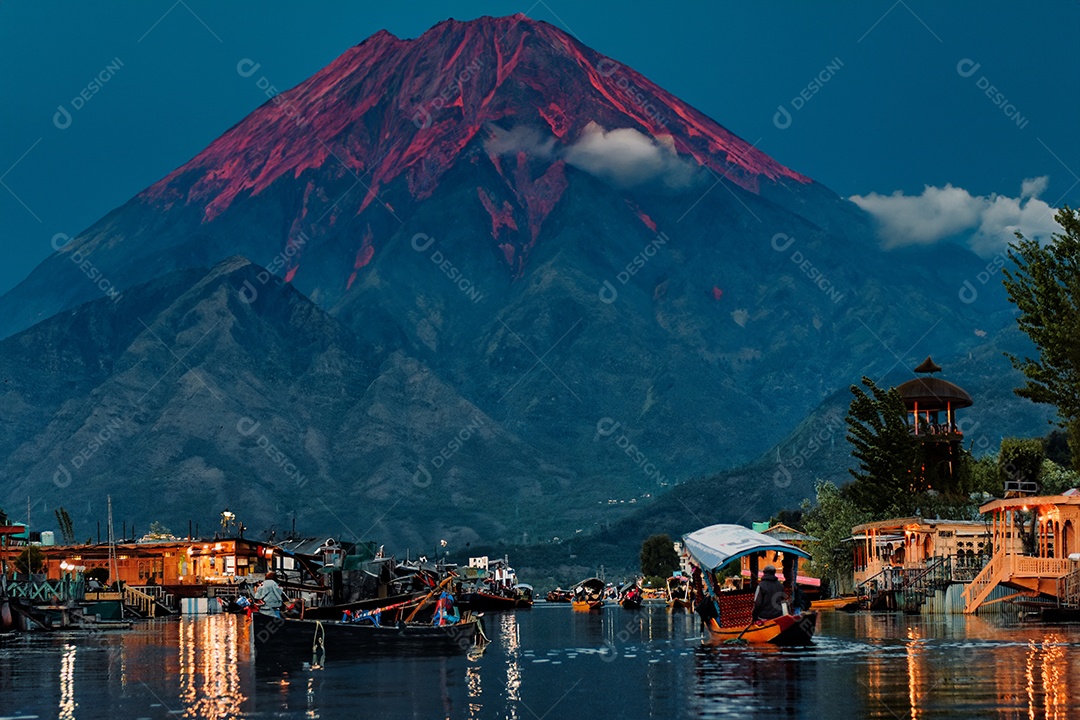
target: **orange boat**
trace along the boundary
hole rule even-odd
[[[806,645],[811,643],[816,626],[817,612],[802,612],[796,580],[799,559],[811,559],[806,552],[792,545],[742,526],[721,524],[707,527],[684,536],[684,547],[700,571],[694,573],[699,612],[706,635],[703,642],[714,644],[734,641],[783,645]],[[755,621],[752,617],[758,575],[756,566],[758,554],[766,551],[781,553],[784,580],[785,600],[782,604],[783,613],[777,618]],[[750,556],[752,587],[748,590],[718,591],[722,584],[717,581],[717,570],[745,556]]]
[[[589,578],[574,586],[572,590],[572,610],[587,612],[602,609],[604,602],[605,583],[597,578]]]

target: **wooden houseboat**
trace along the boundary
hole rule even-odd
[[[982,571],[973,579],[964,592],[966,613],[975,613],[994,602],[1006,600],[1031,608],[1047,611],[1080,610],[1080,494],[1071,489],[1068,494],[1051,496],[1021,496],[991,501],[979,509],[991,516],[990,527],[992,554]],[[991,600],[991,593],[1000,588],[1008,589],[1008,594]]]

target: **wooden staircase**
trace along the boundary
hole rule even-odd
[[[952,556],[933,557],[924,568],[906,573],[900,590],[903,596],[903,608],[905,612],[916,613],[929,596],[934,593],[937,589],[946,587],[950,584],[952,572]]]
[[[978,575],[967,585],[962,594],[965,601],[964,614],[975,614],[978,609],[986,600],[996,587],[1001,583],[1008,568],[1007,557],[1005,551],[999,551],[990,560]]]
[[[160,588],[125,586],[122,593],[122,600],[125,608],[132,611],[140,617],[145,618],[152,618],[172,615],[173,611],[168,603],[172,596],[164,593]]]

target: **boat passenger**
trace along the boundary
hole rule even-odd
[[[260,605],[260,612],[264,614],[268,614],[281,619],[281,609],[284,599],[284,594],[281,588],[276,582],[276,574],[274,571],[266,572],[265,580],[255,591],[254,598]]]
[[[433,624],[437,626],[453,625],[459,621],[460,617],[454,602],[453,596],[443,591],[436,605],[436,610],[433,619]]]
[[[777,578],[775,567],[770,564],[764,568],[762,577],[756,590],[752,615],[753,621],[760,621],[774,619],[784,614],[783,604],[786,599],[784,588]]]

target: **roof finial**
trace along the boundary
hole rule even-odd
[[[941,372],[942,368],[934,362],[929,355],[921,364],[914,369],[914,372],[919,373],[927,373],[932,374],[936,372]]]

